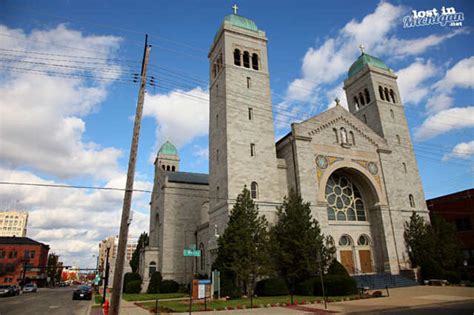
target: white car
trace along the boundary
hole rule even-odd
[[[29,283],[24,286],[23,291],[24,293],[37,292],[37,285],[34,283]]]

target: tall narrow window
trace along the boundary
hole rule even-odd
[[[243,54],[243,66],[247,68],[250,68],[250,58],[248,50],[247,52],[246,50]]]
[[[162,169],[165,170],[165,165],[162,165]]]
[[[390,102],[389,93],[388,88],[384,88],[384,92],[385,100],[389,102]]]
[[[402,164],[404,172],[405,173],[407,173],[407,167],[405,162],[402,163]]]
[[[401,140],[399,135],[396,135],[397,143],[400,144],[401,144]]]
[[[390,109],[390,115],[392,119],[393,121],[394,119],[394,113],[392,109]]]
[[[359,108],[359,102],[357,96],[354,96],[354,103],[356,110],[359,110],[360,106]]]
[[[371,100],[370,101],[370,96],[369,92],[367,88],[365,88],[364,91],[366,103],[369,104]]]
[[[219,149],[217,149],[216,152],[216,162],[219,162]]]
[[[355,137],[353,132],[351,131],[349,132],[350,136],[352,145],[353,145],[357,144],[355,142]]]
[[[239,66],[241,66],[241,53],[239,49],[235,49],[234,52],[234,65]]]
[[[219,116],[217,113],[216,118],[216,127],[220,126],[219,125]]]
[[[394,89],[390,89],[390,95],[393,103],[396,103],[396,99],[395,94],[393,90]]]
[[[254,180],[251,184],[251,198],[254,199],[258,199],[258,185]]]
[[[344,144],[348,143],[347,134],[347,133],[344,127],[341,127],[340,131],[341,137],[341,143]]]
[[[168,164],[166,167],[167,172],[168,171],[170,171],[170,166]]]
[[[415,202],[414,198],[412,194],[410,194],[409,197],[410,206],[411,208],[415,208]]]
[[[217,66],[214,62],[212,69],[213,78],[216,78],[217,74]]]
[[[252,56],[252,69],[257,70],[259,70],[259,59],[257,54],[255,53],[253,53]]]
[[[335,136],[335,141],[337,145],[339,142],[339,137],[338,132],[336,128],[333,128],[333,129]]]
[[[253,120],[253,108],[248,108],[248,116],[249,120]]]
[[[199,249],[201,253],[200,260],[200,264],[201,270],[205,270],[205,250],[204,245],[205,244],[201,243],[200,242]]]
[[[255,145],[256,144],[252,143],[250,145],[250,156],[252,156],[252,157],[256,155],[255,152],[256,154],[255,149]]]
[[[365,114],[363,115],[364,123],[368,124],[367,123],[367,118]]]
[[[156,264],[153,260],[151,263],[150,261],[149,268],[149,276],[150,278],[153,274],[154,273],[156,272]]]
[[[251,78],[249,77],[247,77],[247,88],[250,89],[251,87]]]
[[[379,93],[381,100],[386,100],[384,98],[384,94],[383,89],[380,85],[379,87]]]
[[[364,97],[363,97],[362,93],[359,93],[359,99],[362,106],[365,105]]]
[[[172,166],[171,169],[174,173],[176,169],[175,166]]]
[[[218,185],[216,188],[216,201],[220,200],[219,199],[220,193],[220,188]]]

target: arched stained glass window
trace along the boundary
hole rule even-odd
[[[326,197],[328,218],[329,220],[344,221],[366,221],[366,214],[364,202],[357,186],[347,177],[336,173],[337,174],[332,174],[328,180],[325,191]]]

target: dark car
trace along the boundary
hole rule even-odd
[[[19,294],[19,291],[15,285],[0,285],[0,296],[14,296]]]
[[[89,286],[85,285],[81,285],[76,289],[74,290],[73,295],[73,300],[80,299],[91,300],[92,298],[92,288]]]
[[[30,283],[26,284],[23,288],[23,292],[26,293],[33,292],[37,292],[37,285],[34,283]]]

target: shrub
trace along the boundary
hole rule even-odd
[[[141,286],[142,281],[141,276],[137,273],[129,272],[124,275],[123,288],[124,292],[127,293],[129,292],[125,292],[126,288],[128,283],[132,281],[139,281]]]
[[[445,271],[444,274],[444,278],[451,284],[459,284],[461,281],[461,277],[459,272],[455,271]]]
[[[140,293],[141,289],[141,280],[134,280],[127,283],[125,289],[124,293],[129,293],[133,294]]]
[[[439,263],[432,258],[428,258],[420,262],[421,275],[423,280],[438,279],[442,274],[443,276],[443,270],[440,266]]]
[[[328,269],[328,275],[340,275],[344,276],[349,277],[349,274],[344,266],[335,259],[334,258],[331,264]]]
[[[172,280],[163,280],[161,283],[159,290],[160,293],[174,293],[178,292],[179,288],[179,284],[176,281]]]
[[[255,291],[257,295],[262,296],[269,296],[288,295],[289,293],[286,283],[283,278],[268,278],[257,282]]]
[[[147,289],[147,293],[160,293],[160,289],[162,281],[162,277],[160,272],[157,271],[153,273],[151,277],[150,282]]]
[[[240,290],[237,286],[235,286],[232,278],[230,277],[221,277],[221,284],[220,282],[221,290],[221,296],[228,296],[231,298],[239,298],[243,295],[242,294]]]
[[[325,291],[328,296],[335,296],[355,294],[357,293],[357,284],[356,280],[349,276],[348,277],[339,275],[326,275],[324,278]],[[320,284],[315,287],[319,286],[320,288]]]
[[[320,278],[309,278],[297,284],[295,288],[295,292],[297,295],[310,296],[314,294],[315,288],[315,281],[319,279]]]

